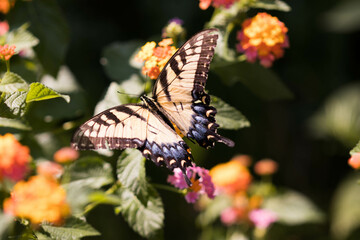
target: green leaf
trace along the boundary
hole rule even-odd
[[[119,157],[117,164],[117,176],[119,180],[122,185],[130,190],[142,201],[147,198],[148,192],[148,184],[146,178],[145,163],[145,159],[139,151],[135,149],[126,149]]]
[[[30,26],[29,30],[38,38],[41,43],[34,48],[35,52],[45,71],[55,77],[64,59],[69,40],[69,30],[60,8],[56,0],[38,0],[36,1],[18,1],[15,8],[12,9],[7,17],[11,26],[20,26],[25,22],[29,22]]]
[[[25,102],[27,94],[27,92],[23,91],[15,91],[17,92],[9,93],[4,93],[1,95],[0,102],[0,116],[12,118],[16,116],[23,116],[25,112],[26,102]]]
[[[23,24],[23,25],[16,29],[10,32],[7,37],[6,43],[10,45],[15,45],[16,47],[15,51],[18,52],[22,51],[22,50],[30,48],[36,46],[39,42],[39,40],[31,33],[27,30],[29,26],[29,24]]]
[[[296,225],[308,223],[320,223],[324,221],[324,214],[305,196],[295,191],[291,190],[287,190],[287,191],[269,198],[264,202],[264,208],[275,212],[278,218],[278,222],[289,225]]]
[[[247,119],[242,113],[219,98],[215,96],[211,96],[211,105],[217,109],[216,120],[216,121],[220,126],[220,128],[227,129],[238,129],[251,126],[250,125],[250,123]]]
[[[30,88],[29,91],[27,95],[26,100],[27,103],[35,101],[39,101],[51,99],[60,97],[64,99],[65,101],[69,103],[70,101],[70,97],[67,95],[63,95],[53,90],[38,82],[30,84]]]
[[[133,74],[138,72],[139,70],[131,66],[129,61],[132,59],[134,54],[141,44],[139,41],[131,41],[127,42],[115,42],[111,44],[104,48],[102,55],[101,62],[104,67],[106,73],[111,79],[119,82],[129,77]]]
[[[18,129],[23,130],[31,130],[31,127],[24,123],[20,120],[16,119],[6,118],[0,117],[0,127],[5,127]]]
[[[46,234],[36,231],[38,232],[34,232],[34,233],[36,236],[36,240],[54,240],[49,236],[46,235]]]
[[[224,194],[216,196],[213,200],[208,200],[205,210],[201,212],[196,220],[196,221],[200,226],[205,227],[211,224],[220,217],[222,211],[228,207],[230,207],[232,203],[232,200],[226,195]]]
[[[359,206],[360,199],[359,174],[357,173],[349,176],[340,184],[335,192],[331,208],[331,231],[333,236],[337,239],[345,239],[356,229],[360,226],[360,204]]]
[[[351,156],[352,155],[356,153],[360,153],[360,140],[355,147],[350,151]]]
[[[155,236],[163,227],[164,215],[164,211],[162,202],[160,197],[154,188],[150,185],[148,185],[148,196],[144,201],[140,201],[136,195],[132,191],[128,189],[123,187],[118,190],[118,193],[122,201],[121,208],[121,212],[125,220],[127,221],[131,228],[143,237],[148,238]]]
[[[1,79],[0,84],[0,92],[13,93],[11,92],[20,91],[27,91],[29,88],[29,86],[26,81],[16,74],[11,72],[6,72],[4,75],[3,79]]]
[[[97,157],[84,157],[75,161],[69,168],[66,175],[64,177],[65,180],[70,181],[69,183],[63,185],[67,192],[67,199],[71,206],[73,214],[81,214],[83,211],[83,207],[91,201],[90,196],[93,192],[99,190],[103,186],[113,183],[114,181],[112,174],[112,169],[110,164],[105,162],[101,159]]]
[[[97,189],[105,185],[109,184],[113,182],[112,171],[111,165],[109,163],[105,162],[100,158],[96,157],[84,157],[77,160],[70,166],[69,170],[71,181],[74,185],[76,183],[82,186],[88,186],[92,188]]]
[[[121,200],[119,197],[119,196],[112,194],[108,194],[104,192],[100,191],[96,191],[96,192],[90,194],[89,199],[90,197],[91,202],[93,202],[99,204],[104,204],[119,205],[121,204]]]
[[[352,148],[359,140],[360,126],[360,110],[359,106],[360,98],[360,83],[352,83],[338,89],[326,100],[324,104],[312,117],[309,122],[310,124],[311,132],[316,136],[326,138],[331,137],[336,139],[348,148]]]
[[[7,230],[14,221],[14,219],[11,215],[0,213],[0,239],[2,239],[1,237],[5,234]]]
[[[269,69],[263,67],[258,64],[249,63],[244,61],[242,62],[235,62],[219,61],[219,60],[212,63],[211,70],[217,74],[223,81],[229,85],[232,85],[238,82],[240,82],[250,89],[253,93],[262,98],[268,100],[289,99],[293,97],[292,93],[288,89],[281,81],[276,74]]]
[[[276,10],[288,12],[291,11],[291,7],[286,3],[284,1],[278,0],[259,0],[255,1],[252,1],[252,4],[249,6],[255,8],[260,8],[270,10]]]
[[[66,221],[65,225],[61,226],[56,226],[44,224],[40,225],[45,232],[49,233],[52,239],[59,240],[69,239],[76,240],[86,236],[98,236],[101,234],[90,225],[84,221],[76,218],[71,218]]]

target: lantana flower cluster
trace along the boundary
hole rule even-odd
[[[240,224],[248,222],[254,224],[255,228],[265,229],[278,219],[275,213],[269,210],[261,208],[265,196],[253,190],[249,191],[253,183],[253,177],[248,168],[251,163],[251,158],[247,155],[240,155],[235,157],[228,162],[219,164],[214,167],[210,170],[210,176],[211,176],[216,189],[216,194],[220,196],[225,195],[231,199],[231,205],[223,209],[220,218],[223,224],[227,226],[236,224]],[[266,176],[274,174],[277,169],[277,163],[270,159],[264,159],[257,162],[254,167],[254,172],[261,176]]]
[[[287,34],[288,30],[284,23],[280,21],[277,17],[274,17],[267,13],[263,12],[264,13],[258,13],[255,17],[247,19],[243,22],[242,26],[242,30],[238,32],[237,37],[239,41],[237,45],[237,51],[245,53],[248,62],[255,62],[258,58],[261,64],[266,67],[271,67],[274,60],[282,57],[284,53],[284,48],[289,48],[289,42]]]
[[[170,38],[174,40],[179,38],[182,39],[185,37],[186,32],[183,26],[183,20],[182,20],[178,18],[172,18],[174,19],[170,19],[168,23],[162,30],[162,38]]]
[[[7,61],[15,54],[15,50],[16,46],[14,45],[10,46],[7,44],[6,44],[3,46],[0,45],[0,58],[5,61]]]
[[[150,79],[156,79],[168,61],[171,57],[177,50],[175,46],[172,46],[173,42],[172,38],[166,38],[161,41],[157,45],[154,41],[148,42],[143,46],[141,47],[141,51],[134,57],[138,62],[145,61],[144,65],[142,69],[142,73],[150,77]]]
[[[222,7],[224,8],[228,8],[236,2],[240,0],[200,0],[199,7],[203,10],[205,10],[211,5],[216,8]]]
[[[178,168],[174,169],[174,174],[168,177],[167,181],[177,188],[182,189],[187,189],[185,196],[186,201],[189,203],[194,203],[198,200],[201,195],[207,195],[211,199],[215,198],[214,192],[215,194],[215,188],[208,170],[197,166],[193,165],[195,166],[187,168],[187,176],[190,180],[192,184],[191,188],[188,186],[184,178],[182,171]]]
[[[34,225],[40,224],[45,221],[54,224],[58,225],[63,223],[66,217],[70,216],[70,207],[66,200],[66,193],[59,183],[58,180],[63,173],[63,167],[59,164],[75,160],[78,156],[77,152],[68,148],[62,148],[54,154],[54,160],[59,162],[47,161],[38,161],[36,164],[36,175],[30,177],[26,180],[26,175],[31,172],[31,168],[30,161],[31,161],[30,150],[27,146],[22,145],[11,132],[0,137],[0,181],[9,180],[15,183],[10,193],[10,197],[4,200],[3,205],[4,212],[15,217],[27,219]]]

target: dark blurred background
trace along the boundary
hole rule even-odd
[[[274,63],[273,70],[294,95],[293,99],[273,101],[266,101],[256,96],[240,83],[230,87],[218,81],[218,77],[210,73],[207,89],[214,95],[218,96],[241,111],[251,121],[251,127],[236,131],[221,131],[222,134],[235,140],[236,146],[232,150],[219,144],[214,150],[203,151],[193,147],[196,160],[203,166],[210,168],[220,162],[226,162],[236,154],[250,154],[255,161],[265,157],[272,158],[279,163],[279,171],[275,177],[275,185],[291,188],[302,192],[315,202],[328,215],[334,192],[339,183],[351,170],[347,163],[350,149],[355,145],[356,141],[343,142],[330,134],[316,132],[313,120],[334,93],[346,85],[359,83],[360,73],[360,5],[355,1],[320,0],[316,1],[304,0],[302,1],[286,1],[293,10],[289,12],[267,11],[285,23],[289,30],[290,48],[285,51],[285,56]],[[188,33],[187,38],[204,28],[205,23],[210,19],[213,9],[202,11],[198,6],[198,0],[155,0],[151,1],[139,0],[127,1],[63,0],[58,1],[70,28],[70,43],[66,58],[66,63],[88,95],[87,109],[89,117],[93,112],[95,105],[102,97],[111,81],[106,75],[100,61],[103,48],[112,42],[138,39],[144,42],[159,34],[170,18],[181,18]],[[198,232],[195,222],[196,211],[176,194],[161,191],[165,209],[165,239],[196,239]],[[102,206],[96,209],[89,217],[89,222],[103,234],[102,239],[136,239],[141,238],[128,228],[125,222],[113,214],[111,207]],[[293,227],[280,239],[329,239],[329,221],[323,225],[313,226]],[[166,172],[148,164],[149,176],[165,180]],[[104,225],[92,216],[104,215],[108,224]],[[360,132],[353,128],[356,135],[360,138]]]

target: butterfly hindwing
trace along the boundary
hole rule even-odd
[[[165,123],[162,117],[145,105],[139,104],[125,104],[107,110],[95,116],[83,124],[74,134],[71,144],[73,148],[82,150],[89,149],[113,149],[138,148],[146,158],[150,159],[158,165],[163,165],[171,169],[178,167],[185,171],[186,167],[191,165],[191,161],[192,157],[189,148],[183,140],[169,125]]]
[[[215,142],[222,142],[229,146],[234,146],[234,143],[230,140],[221,136],[217,132],[218,125],[215,120],[216,109],[210,105],[210,97],[204,90],[208,76],[210,64],[213,57],[218,37],[217,29],[208,29],[197,34],[185,43],[172,57],[165,66],[158,78],[153,89],[153,96],[159,108],[179,129],[183,135],[196,140],[202,147],[213,147]]]

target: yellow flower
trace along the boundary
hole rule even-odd
[[[28,169],[28,165],[31,159],[30,155],[30,151],[28,147],[20,144],[15,138],[12,134],[8,133],[3,136],[0,135],[0,179],[8,178],[14,181],[18,181],[23,179]]]
[[[283,22],[279,21],[277,17],[274,17],[269,14],[265,13],[258,13],[255,17],[245,20],[242,25],[242,31],[238,32],[237,38],[240,42],[237,46],[237,50],[240,52],[244,52],[249,62],[254,62],[258,56],[260,63],[266,67],[270,67],[275,59],[282,57],[284,51],[283,48],[287,48],[289,46],[287,34],[288,29],[286,27]]]
[[[212,178],[214,184],[218,189],[227,193],[232,194],[238,191],[242,191],[246,190],[251,182],[252,177],[247,168],[240,162],[235,160],[231,160],[231,161],[217,165],[210,170],[210,175]]]
[[[18,182],[11,193],[11,197],[4,201],[4,212],[13,215],[17,217],[29,219],[34,224],[38,224],[44,221],[50,222],[54,224],[59,224],[63,223],[65,217],[67,217],[70,213],[70,208],[66,201],[66,192],[54,179],[38,175],[30,178],[27,182],[23,181]]]
[[[150,79],[157,79],[157,78],[161,71],[164,67],[173,54],[178,50],[173,46],[170,45],[174,43],[171,38],[166,38],[159,42],[157,48],[155,42],[149,42],[144,45],[139,53],[135,57],[136,60],[141,61],[145,61],[144,65],[142,69],[142,73],[150,77]]]

